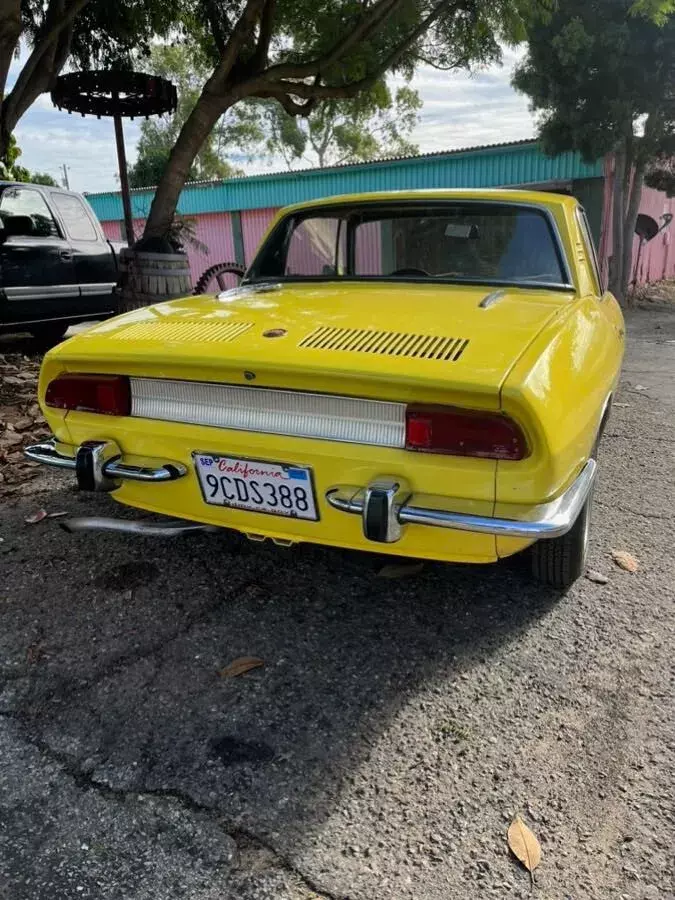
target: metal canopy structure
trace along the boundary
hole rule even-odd
[[[148,117],[175,111],[177,104],[177,92],[175,86],[166,79],[141,73],[119,70],[99,70],[70,73],[59,77],[51,94],[52,101],[57,108],[86,115],[113,117],[115,129],[120,180],[127,240],[132,244],[133,234],[133,223],[123,131],[122,118]]]

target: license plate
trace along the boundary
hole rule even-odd
[[[314,521],[318,520],[311,468],[207,453],[194,452],[193,458],[204,500],[208,504]]]

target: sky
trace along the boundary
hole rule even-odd
[[[441,72],[426,66],[419,69],[412,82],[423,100],[421,119],[411,138],[425,153],[534,137],[534,119],[528,108],[527,98],[516,93],[510,85],[511,72],[523,53],[505,48],[503,65],[491,67],[475,74],[463,72]],[[43,94],[21,120],[14,133],[23,153],[20,162],[32,171],[47,172],[60,181],[63,176],[61,166],[67,165],[70,188],[82,192],[118,190],[116,153],[112,120],[72,114],[54,109],[48,94]],[[250,162],[234,154],[231,161],[249,174],[285,169],[281,160]],[[140,134],[140,120],[125,120],[124,124],[128,162],[133,163]],[[21,62],[17,60],[10,69],[9,85],[16,78]]]

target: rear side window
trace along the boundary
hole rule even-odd
[[[67,233],[71,240],[82,241],[98,241],[98,235],[84,205],[77,197],[70,195],[55,193],[51,196],[63,220]]]
[[[59,231],[47,203],[37,190],[12,186],[4,189],[0,195],[0,219],[5,219],[12,216],[28,216],[32,221],[34,230],[33,235],[39,237],[60,237]]]

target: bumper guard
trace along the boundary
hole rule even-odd
[[[561,536],[571,529],[590,493],[596,473],[596,462],[589,459],[576,479],[561,496],[547,503],[525,508],[522,518],[508,519],[455,512],[447,508],[449,502],[448,498],[423,496],[417,503],[415,497],[399,479],[388,477],[378,478],[365,488],[350,486],[335,486],[326,493],[326,500],[335,509],[362,517],[364,535],[374,542],[391,543],[399,539],[402,526],[408,524],[424,525],[471,532],[536,540]]]

